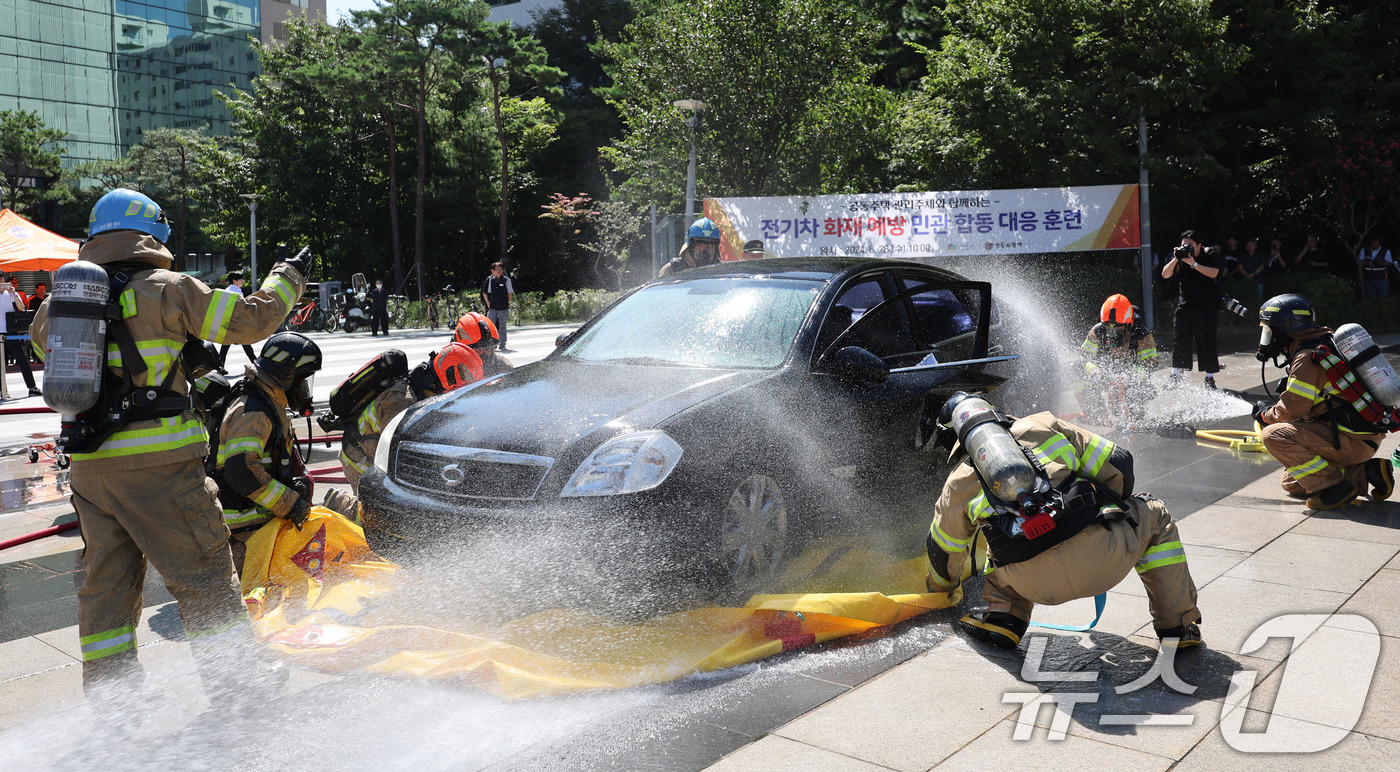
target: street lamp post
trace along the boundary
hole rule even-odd
[[[250,212],[250,257],[251,261],[250,286],[255,288],[259,286],[257,278],[256,213],[258,201],[265,194],[238,194],[245,199]]]
[[[684,226],[688,227],[694,219],[694,209],[697,157],[696,132],[698,121],[699,113],[708,109],[708,105],[702,101],[690,99],[680,99],[673,102],[674,106],[689,113],[687,120],[687,125],[690,130],[690,146],[687,179],[685,217]]]

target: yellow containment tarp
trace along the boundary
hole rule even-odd
[[[799,577],[804,558],[822,567],[823,587],[858,586],[861,576],[876,591],[755,595],[744,608],[701,608],[628,624],[577,610],[552,610],[517,619],[487,631],[461,632],[420,625],[355,626],[350,622],[374,599],[391,598],[399,583],[400,569],[371,552],[359,527],[329,509],[315,507],[300,532],[284,520],[272,520],[248,541],[242,588],[258,634],[289,660],[329,672],[361,672],[458,681],[506,698],[528,698],[652,684],[742,664],[783,652],[901,622],[926,612],[956,605],[962,594],[922,592],[926,565],[922,558],[900,562],[861,549],[833,550],[793,561]]]

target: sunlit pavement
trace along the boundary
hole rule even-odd
[[[289,694],[213,753],[189,738],[211,721],[173,605],[152,577],[140,632],[142,658],[166,705],[142,725],[136,741],[103,758],[103,768],[282,768],[313,754],[345,768],[508,769],[703,769],[792,769],[1063,768],[1068,764],[1106,769],[1306,767],[1325,768],[1394,767],[1400,757],[1400,665],[1394,650],[1400,627],[1393,599],[1400,588],[1400,505],[1363,503],[1337,513],[1310,513],[1277,489],[1277,464],[1267,457],[1199,443],[1178,427],[1159,426],[1132,434],[1109,433],[1135,452],[1139,488],[1163,498],[1179,520],[1199,592],[1207,649],[1181,653],[1176,672],[1196,689],[1189,697],[1171,691],[1160,678],[1145,689],[1116,690],[1150,670],[1156,647],[1143,590],[1133,574],[1110,594],[1103,619],[1092,633],[1033,632],[1022,647],[1047,641],[1038,669],[949,633],[958,612],[930,613],[873,638],[850,639],[667,685],[565,699],[505,703],[461,687],[297,671]],[[0,568],[0,768],[45,768],[88,733],[94,722],[81,696],[75,626],[76,538],[55,537],[8,551]],[[1292,656],[1310,665],[1284,669],[1290,645],[1278,639],[1257,650],[1244,646],[1249,633],[1265,620],[1284,614],[1337,612],[1366,616],[1380,629],[1381,655],[1365,709],[1353,728],[1345,711],[1273,698],[1280,685],[1320,693],[1351,678],[1346,651],[1361,649],[1356,619],[1329,617]],[[1335,725],[1342,741],[1318,754],[1286,756],[1237,752],[1239,732],[1220,722],[1232,675],[1254,672],[1261,691],[1249,701],[1242,732],[1306,734]],[[1247,404],[1199,387],[1200,374],[1190,374],[1188,387],[1158,396],[1163,412],[1212,417],[1210,427],[1245,428]],[[1258,364],[1246,354],[1227,357],[1221,388],[1260,393]],[[0,515],[0,539],[52,523],[66,506]],[[1036,621],[1075,625],[1093,618],[1091,601],[1037,609]],[[1075,694],[1060,724],[1052,707],[1020,712],[1029,695],[1050,696]],[[417,359],[441,338],[417,334],[389,340]],[[368,340],[355,340],[351,352],[334,354],[347,373],[372,353]],[[532,353],[546,354],[557,331],[540,331]],[[528,352],[527,331],[511,331],[512,346]]]

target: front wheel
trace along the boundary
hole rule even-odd
[[[773,478],[763,474],[752,474],[738,481],[719,503],[717,530],[718,544],[713,557],[724,591],[738,596],[776,589],[792,553],[787,504],[780,484]]]
[[[396,303],[390,310],[390,316],[395,329],[403,329],[407,322],[407,318],[408,314],[406,305],[402,303]]]
[[[348,317],[344,323],[344,328],[347,333],[353,333],[357,330],[359,325],[358,320],[352,317]]]

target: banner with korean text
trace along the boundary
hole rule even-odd
[[[811,256],[851,256],[926,259],[950,256],[1022,254],[1139,248],[1140,244],[1138,184],[1075,187],[796,197],[711,198],[704,201],[704,213],[720,226],[722,260],[741,260],[746,241],[761,240],[768,255],[786,257]]]

